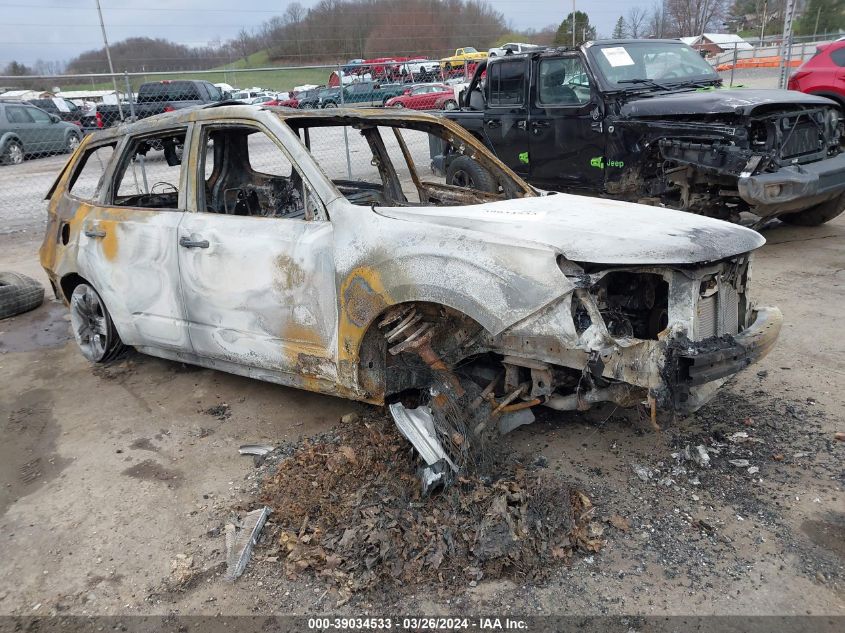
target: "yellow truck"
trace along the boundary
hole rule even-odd
[[[441,69],[448,71],[454,68],[463,68],[465,61],[475,62],[488,58],[488,53],[479,51],[472,47],[464,47],[462,48],[457,48],[454,55],[440,60]]]

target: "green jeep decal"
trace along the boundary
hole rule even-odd
[[[590,165],[595,168],[604,169],[605,165],[604,158],[602,157],[595,157],[590,160]],[[607,167],[620,168],[624,168],[624,161],[616,160],[609,160],[606,164]]]
[[[529,153],[527,152],[522,152],[518,154],[518,159],[521,163],[525,164],[529,164]]]

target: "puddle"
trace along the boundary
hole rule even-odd
[[[845,559],[845,515],[830,515],[828,520],[807,520],[802,523],[801,529],[814,544],[837,555],[841,559]]]
[[[148,481],[160,481],[166,483],[172,488],[178,487],[182,482],[183,476],[181,472],[175,469],[169,469],[162,465],[152,460],[145,460],[137,464],[122,471],[122,474],[138,479]]]
[[[64,346],[72,337],[69,322],[65,317],[68,313],[68,308],[58,301],[46,300],[39,308],[4,320],[0,320],[0,353],[15,352],[25,352],[48,348],[55,348]]]
[[[3,438],[0,448],[0,479],[4,484],[0,489],[0,517],[17,500],[31,494],[58,476],[71,461],[59,456],[55,451],[55,444],[60,432],[60,428],[53,416],[52,400],[46,390],[34,389],[21,394],[13,401],[7,414],[0,418],[0,434]]]

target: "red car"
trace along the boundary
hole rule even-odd
[[[815,55],[796,70],[790,77],[788,83],[788,88],[806,93],[830,98],[839,103],[840,107],[845,108],[845,41],[837,41],[826,45],[819,46]]]
[[[457,104],[452,87],[445,84],[424,84],[409,88],[401,95],[391,98],[385,103],[385,107],[408,108],[418,110],[427,110],[442,109],[451,110],[456,108]]]
[[[275,99],[263,103],[260,105],[271,106],[280,106],[292,108],[299,108],[299,101],[294,97],[285,100]]]

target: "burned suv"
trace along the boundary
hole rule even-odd
[[[285,108],[227,105],[180,110],[88,136],[49,192],[49,220],[40,255],[56,295],[69,305],[73,332],[84,356],[94,362],[107,361],[128,344],[144,353],[375,404],[392,403],[402,421],[410,415],[399,401],[414,392],[420,407],[448,407],[451,412],[476,411],[504,431],[533,419],[530,408],[542,405],[565,411],[604,401],[681,411],[696,410],[726,378],[766,355],[778,336],[782,318],[778,309],[754,306],[749,290],[751,253],[765,242],[757,232],[709,218],[630,203],[535,191],[459,126],[426,114],[379,110],[296,111]],[[426,159],[435,139],[483,166],[495,181],[495,192],[452,186],[430,172]]]
[[[623,40],[590,42],[577,49],[553,49],[481,62],[462,100],[462,108],[443,115],[467,128],[512,169],[539,187],[660,205],[734,221],[746,210],[764,219],[776,216],[791,224],[818,225],[845,211],[845,159],[841,113],[834,101],[793,91],[721,88],[722,79],[698,53],[678,40]],[[435,152],[435,165],[455,184],[470,182],[485,188],[489,180],[480,168],[459,156]]]

